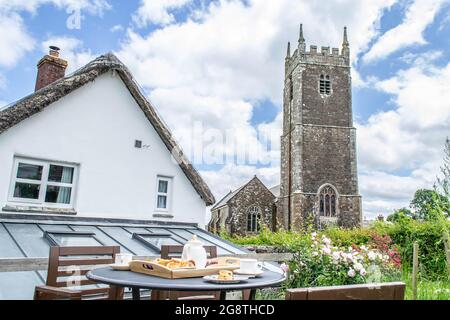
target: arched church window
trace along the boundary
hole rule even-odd
[[[334,189],[330,186],[326,186],[320,191],[319,196],[319,210],[320,216],[331,217],[335,217],[336,215],[336,193]]]
[[[260,223],[261,213],[259,208],[255,206],[250,208],[248,213],[247,216],[247,231],[252,232],[258,232],[260,228]]]
[[[330,76],[328,75],[322,75],[324,74],[320,75],[319,84],[319,90],[320,94],[322,94],[329,95],[331,92],[331,83]]]

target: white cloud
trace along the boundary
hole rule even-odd
[[[381,81],[375,84],[378,89],[392,95],[395,109],[389,111],[381,112],[370,117],[367,123],[358,125],[358,145],[361,187],[361,192],[365,198],[364,202],[365,208],[371,215],[375,214],[373,210],[381,210],[381,203],[385,203],[383,214],[388,214],[391,207],[407,206],[417,188],[431,188],[438,173],[443,156],[442,149],[446,137],[450,135],[450,92],[447,87],[450,80],[450,63],[441,68],[434,65],[432,59],[427,61],[427,57],[440,57],[434,51],[412,58],[412,66],[408,69],[398,71],[396,75],[391,78]],[[370,209],[373,203],[379,205]],[[399,171],[404,172],[401,176]]]
[[[139,27],[144,27],[151,23],[159,25],[166,25],[171,23],[175,21],[175,18],[173,14],[173,11],[181,8],[192,2],[192,0],[141,0],[140,6],[137,11],[133,16],[133,20]]]
[[[124,27],[122,25],[118,24],[119,25],[115,25],[112,27],[110,29],[111,32],[116,32],[123,31],[124,29]]]
[[[84,48],[82,41],[76,38],[64,36],[51,36],[41,44],[41,48],[43,53],[47,53],[49,46],[53,45],[58,47],[61,49],[60,53],[60,57],[68,61],[68,67],[66,72],[67,74],[83,66],[95,58],[96,56],[92,54],[90,49]]]
[[[53,5],[59,8],[66,8],[86,10],[89,13],[95,15],[102,15],[105,10],[109,10],[111,7],[107,0],[0,0],[0,11],[20,11],[24,10],[32,13],[36,13],[38,8],[43,5]]]
[[[231,190],[235,190],[250,180],[255,174],[269,188],[279,183],[279,179],[280,171],[279,167],[274,167],[256,168],[251,166],[228,164],[224,166],[224,167],[217,171],[200,171],[201,174],[211,188],[217,199],[217,201]]]
[[[238,165],[229,163],[219,170],[202,172],[218,199],[231,188],[235,188],[249,180],[255,174],[261,175],[269,187],[279,182],[279,132],[281,128],[281,112],[273,122],[252,126],[251,121],[256,102],[267,99],[277,106],[281,106],[284,74],[284,60],[287,41],[291,41],[294,47],[297,42],[299,23],[303,23],[307,44],[341,46],[343,27],[348,26],[351,45],[352,59],[356,63],[358,54],[365,50],[376,33],[376,27],[383,12],[394,4],[396,0],[368,0],[363,2],[355,0],[339,0],[327,1],[327,5],[314,1],[264,1],[254,0],[244,3],[240,1],[216,1],[195,12],[183,23],[169,24],[151,33],[142,35],[130,29],[117,54],[130,68],[140,84],[149,92],[150,98],[169,125],[185,150],[191,148],[192,141],[188,139],[194,123],[199,120],[205,129],[233,130],[243,143],[251,144],[260,152],[260,159],[272,159],[269,168],[258,169],[253,165]],[[264,152],[264,139],[260,132],[278,132],[271,150]],[[233,151],[226,147],[227,154]]]
[[[423,37],[423,33],[428,25],[432,23],[436,15],[443,6],[444,4],[449,2],[449,0],[414,0],[407,9],[403,20],[401,24],[383,34],[365,55],[363,59],[365,62],[369,62],[378,59],[384,58],[399,50],[412,45],[422,45],[426,43],[425,39]]]
[[[22,18],[17,14],[5,14],[0,11],[0,30],[3,30],[0,34],[0,67],[12,68],[25,54],[33,49],[35,41],[28,33],[24,25]]]

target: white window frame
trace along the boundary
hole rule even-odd
[[[23,157],[14,157],[13,167],[11,177],[9,192],[8,201],[14,203],[29,204],[42,207],[69,209],[73,209],[76,195],[77,179],[79,166],[76,164],[45,160],[40,160]],[[71,191],[70,204],[52,203],[45,202],[45,198],[47,189],[47,186],[70,187]],[[72,183],[65,183],[48,181],[50,165],[69,167],[74,168]],[[14,197],[15,183],[20,182],[40,185],[39,195],[38,199],[30,199]],[[42,166],[43,167],[41,180],[36,180],[17,178],[17,175],[19,163],[23,163]]]
[[[171,208],[172,194],[172,190],[173,178],[171,177],[166,176],[158,175],[156,181],[156,188],[155,211],[160,212],[166,212],[164,213],[170,212]],[[166,196],[166,208],[158,208],[158,196]],[[162,181],[166,181],[168,184],[167,189],[167,193],[159,192],[159,182]]]

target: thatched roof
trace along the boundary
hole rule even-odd
[[[111,70],[116,71],[152,125],[176,160],[183,171],[195,189],[207,205],[212,205],[215,201],[214,197],[209,188],[197,171],[187,159],[173,137],[171,133],[158,116],[153,107],[145,97],[127,67],[114,55],[110,53],[97,58],[72,74],[53,83],[18,101],[7,108],[0,111],[0,134],[29,117],[41,111],[45,108],[73,91],[94,80],[99,76]]]

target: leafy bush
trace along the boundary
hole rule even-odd
[[[447,264],[443,237],[443,233],[450,229],[450,222],[434,221],[421,222],[413,220],[401,220],[396,223],[391,225],[387,224],[376,224],[374,228],[378,234],[383,235],[388,234],[397,246],[404,262],[405,271],[409,271],[412,267],[413,251],[413,245],[416,241],[419,246],[419,260],[421,276],[428,279],[440,279],[447,278]]]
[[[380,282],[387,282],[401,279],[400,261],[393,258],[398,258],[395,251],[388,247],[383,247],[382,250],[361,246],[354,245],[346,248],[333,245],[332,241],[324,235],[320,236],[314,232],[309,236],[305,237],[299,242],[294,254],[293,258],[289,263],[289,276],[287,282],[287,287],[305,287],[354,284]]]
[[[409,218],[407,219],[401,219],[395,223],[377,222],[370,227],[364,228],[345,229],[336,227],[324,230],[319,232],[319,236],[324,235],[332,240],[336,247],[347,247],[353,245],[361,246],[363,245],[375,247],[380,249],[383,241],[386,246],[390,239],[397,248],[405,273],[409,272],[412,267],[413,244],[416,240],[419,245],[419,258],[421,278],[435,280],[447,279],[448,274],[443,239],[443,232],[450,229],[450,221],[417,221]],[[311,231],[292,232],[284,231],[272,232],[264,228],[259,234],[247,237],[232,237],[228,235],[222,234],[223,237],[239,245],[269,245],[278,247],[282,251],[297,252],[307,240]]]

